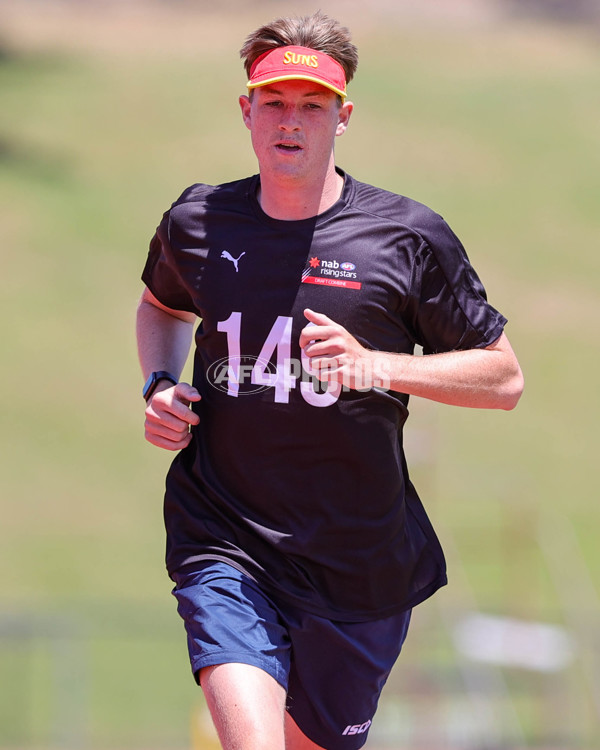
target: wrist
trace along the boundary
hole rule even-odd
[[[154,396],[161,392],[175,387],[176,384],[173,383],[169,380],[165,379],[161,379],[157,384],[150,397],[147,403],[151,401]]]

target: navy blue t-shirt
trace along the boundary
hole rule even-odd
[[[408,415],[408,396],[376,386],[359,391],[319,384],[311,378],[297,340],[306,323],[305,307],[329,316],[371,350],[412,354],[419,344],[424,354],[487,347],[501,335],[506,319],[487,303],[485,292],[458,239],[439,215],[419,203],[360,182],[345,174],[343,194],[331,208],[314,218],[297,221],[274,220],[263,212],[257,199],[258,176],[219,186],[194,185],[166,213],[153,239],[142,279],[165,306],[194,313],[202,320],[197,328],[193,383],[203,397],[193,408],[201,418],[189,446],[177,455],[167,476],[165,511],[168,571],[209,559],[225,560],[255,578],[268,592],[316,614],[339,620],[358,621],[383,617],[418,604],[447,582],[442,549],[409,477],[402,445],[402,430]]]

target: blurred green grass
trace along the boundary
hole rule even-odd
[[[225,181],[256,171],[248,137],[235,102],[245,83],[235,46],[229,46],[211,36],[210,22],[202,30],[197,52],[178,55],[174,39],[168,53],[96,54],[9,45],[0,62],[0,197],[3,229],[1,401],[2,431],[0,586],[3,616],[32,627],[29,639],[14,634],[0,643],[0,670],[10,676],[0,744],[43,744],[62,731],[55,726],[72,697],[49,696],[43,687],[60,683],[60,663],[81,665],[80,651],[53,656],[57,631],[72,629],[85,654],[80,716],[69,741],[99,747],[186,747],[189,709],[198,696],[189,676],[182,634],[163,569],[162,485],[170,457],[144,444],[133,323],[147,243],[162,213],[188,183]],[[551,510],[572,525],[597,594],[600,575],[597,451],[599,342],[600,132],[600,57],[597,46],[584,36],[550,29],[500,29],[479,34],[391,27],[355,30],[362,63],[350,90],[357,107],[348,133],[337,144],[338,163],[356,177],[421,200],[444,215],[461,238],[486,285],[491,301],[509,317],[508,333],[526,373],[526,392],[517,410],[509,414],[465,411],[412,401],[412,425],[426,448],[414,446],[414,476],[442,539],[454,551],[449,562],[459,564],[478,609],[562,623],[566,604],[538,544],[540,519]],[[598,622],[594,601],[576,600],[582,618]],[[456,592],[451,586],[437,596],[451,605]]]

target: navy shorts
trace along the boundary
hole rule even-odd
[[[376,709],[380,693],[401,650],[409,626],[410,611],[375,621],[354,623],[332,621],[302,611],[286,603],[275,605],[253,580],[225,562],[209,561],[173,574],[176,586],[173,592],[178,602],[178,610],[185,623],[192,671],[197,681],[200,668],[217,664],[237,662],[260,667],[287,690],[287,709],[303,733],[315,743],[328,750],[357,750],[365,743]]]

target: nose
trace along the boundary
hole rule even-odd
[[[279,126],[281,130],[288,132],[300,130],[300,124],[295,107],[289,105],[282,110]]]

